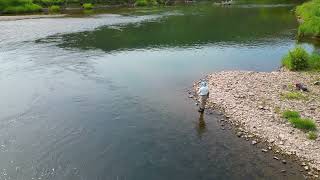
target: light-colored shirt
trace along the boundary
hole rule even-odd
[[[198,92],[199,95],[202,96],[208,95],[209,91],[208,86],[201,86]]]

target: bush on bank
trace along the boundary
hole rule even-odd
[[[57,5],[53,5],[49,7],[49,12],[52,13],[57,13],[61,11],[61,7]]]
[[[282,65],[291,70],[295,71],[304,70],[308,68],[308,63],[309,55],[306,51],[306,50],[299,46],[290,51],[289,52],[282,60]]]
[[[155,0],[136,0],[134,5],[137,6],[154,6],[158,5],[158,2]]]
[[[33,0],[33,3],[35,3],[45,7],[49,7],[54,5],[61,6],[65,4],[66,2],[66,0]]]
[[[39,5],[33,3],[32,0],[0,0],[0,13],[7,13],[11,14],[16,13],[25,13],[34,12],[38,12],[42,10],[42,7]]]
[[[298,46],[288,52],[288,54],[283,57],[282,62],[282,66],[283,66],[292,71],[307,71],[305,70],[312,71],[320,71],[320,55],[313,53],[310,55],[306,50],[299,46]]]
[[[299,37],[308,36],[320,36],[320,0],[313,0],[308,2],[307,2],[299,6],[297,6],[296,11],[296,15],[300,18],[302,22],[299,27],[298,30],[298,35]]]
[[[86,3],[82,5],[83,8],[87,10],[89,10],[93,9],[94,5],[93,7],[93,4],[89,3]]]

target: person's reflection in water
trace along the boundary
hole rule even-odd
[[[201,139],[203,134],[206,130],[206,124],[204,120],[204,113],[198,113],[200,114],[197,126],[197,129],[198,135],[200,138]]]

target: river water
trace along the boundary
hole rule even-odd
[[[46,19],[35,19],[0,22],[0,64],[0,179],[15,179],[19,180],[32,179],[82,180],[205,179],[304,179],[297,164],[288,159],[286,165],[273,159],[272,153],[261,153],[261,147],[253,147],[250,142],[236,137],[233,131],[227,127],[223,130],[218,122],[222,117],[216,114],[200,116],[193,101],[188,98],[187,90],[197,80],[212,72],[224,70],[239,70],[272,71],[279,67],[281,57],[294,45],[297,23],[291,10],[294,6],[286,4],[275,5],[265,4],[248,4],[244,3],[228,7],[218,7],[210,3],[200,3],[192,5],[163,8],[121,9],[110,10],[109,14],[102,14],[89,16]]]

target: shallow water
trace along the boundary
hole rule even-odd
[[[293,5],[246,5],[242,4],[229,7],[217,7],[209,3],[186,6],[179,6],[159,9],[117,10],[118,16],[113,14],[49,19],[40,19],[0,22],[0,83],[0,110],[0,179],[91,179],[137,180],[146,179],[303,179],[298,166],[290,159],[285,166],[272,158],[272,154],[261,152],[260,148],[253,148],[250,142],[237,138],[229,128],[222,130],[219,121],[222,117],[216,114],[199,116],[193,101],[189,99],[186,90],[192,86],[193,82],[211,72],[226,70],[240,70],[271,71],[279,67],[281,57],[294,45],[297,23],[291,11]],[[284,168],[287,172],[281,173]]]

